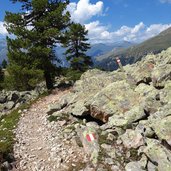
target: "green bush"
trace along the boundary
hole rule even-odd
[[[68,81],[74,81],[74,82],[80,79],[80,78],[83,73],[84,72],[82,72],[78,70],[74,70],[70,68],[63,68],[62,71],[62,75],[66,77]]]
[[[25,67],[23,69],[22,66],[21,66],[16,65],[15,68],[13,64],[13,67],[8,67],[8,73],[10,73],[6,76],[5,77],[4,84],[4,88],[8,89],[9,90],[16,90],[20,91],[31,90],[35,88],[37,84],[41,82],[43,80],[44,76],[44,74],[42,70],[33,69],[29,69]]]

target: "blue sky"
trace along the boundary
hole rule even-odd
[[[156,35],[171,26],[171,0],[76,0],[71,0],[70,5],[67,7],[71,14],[71,18],[73,21],[83,23],[89,31],[89,37],[91,42],[96,43],[103,42],[103,43],[119,41],[124,41],[141,42],[147,39]],[[16,12],[20,9],[20,5],[12,4],[9,0],[0,1],[0,34],[3,35],[8,34],[3,26],[3,22],[5,11],[9,11]]]

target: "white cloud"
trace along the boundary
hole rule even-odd
[[[158,34],[162,31],[170,27],[171,27],[171,24],[153,24],[149,26],[147,26],[142,22],[141,22],[133,27],[123,26],[119,29],[115,31],[111,32],[108,31],[108,27],[107,26],[103,26],[99,21],[95,21],[88,24],[85,24],[86,29],[89,30],[89,38],[92,43],[97,43],[104,42],[102,43],[121,41],[140,42],[141,42],[150,38]]]
[[[7,33],[8,35],[8,33],[4,25],[4,22],[0,21],[0,34],[5,36]]]
[[[161,3],[171,3],[171,0],[160,0]]]
[[[90,0],[79,0],[79,2],[77,3],[74,2],[69,4],[67,9],[70,13],[71,15],[71,19],[76,22],[82,23],[82,24],[89,20],[90,19],[94,16],[99,15],[101,15],[103,10],[103,3],[102,1],[98,1],[96,4],[92,4],[91,5]]]

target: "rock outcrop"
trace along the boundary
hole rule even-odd
[[[30,91],[25,91],[21,92],[15,91],[8,91],[4,90],[0,91],[0,117],[5,114],[12,110],[12,109],[17,108],[22,104],[30,101],[31,100],[36,99],[38,96],[46,91],[47,91],[46,87],[44,82],[43,82],[37,86],[34,90]]]
[[[149,54],[142,60],[132,65],[128,65],[123,68],[124,72],[120,70],[109,72],[100,71],[96,69],[90,70],[83,74],[80,80],[75,83],[71,92],[61,98],[59,103],[49,106],[49,110],[47,113],[55,117],[60,116],[63,114],[71,115],[79,119],[86,119],[88,122],[92,120],[100,123],[98,130],[97,128],[99,148],[96,152],[97,154],[99,163],[103,163],[109,170],[144,171],[144,170],[151,171],[171,171],[171,48],[156,55]],[[84,134],[86,128],[84,128],[81,134]],[[85,127],[81,122],[79,126]],[[86,147],[84,140],[81,140]],[[4,101],[3,96],[0,101]]]

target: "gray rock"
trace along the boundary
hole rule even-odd
[[[12,168],[13,167],[9,164],[11,163],[8,163],[7,161],[2,164],[2,168],[5,170],[11,170]]]
[[[119,123],[114,124],[116,122],[114,121],[113,126],[126,125],[128,120],[130,120],[130,123],[139,119],[145,115],[143,110],[139,105],[140,97],[138,93],[134,92],[128,83],[124,80],[125,81],[120,81],[109,84],[108,86],[103,89],[98,93],[89,101],[88,101],[86,105],[91,106],[91,113],[92,117],[105,121],[107,116],[110,116],[115,118],[112,120],[115,120],[118,118]],[[124,122],[122,123],[120,123],[120,122]]]
[[[13,91],[12,93],[11,91],[7,98],[8,101],[12,101],[16,102],[20,97],[20,93],[16,91]]]
[[[138,132],[146,137],[150,138],[154,136],[155,133],[151,125],[150,121],[146,120],[141,120],[138,125],[137,125],[135,130],[138,131]]]
[[[145,171],[145,168],[142,167],[140,162],[131,162],[127,164],[125,168],[126,171]]]
[[[5,105],[4,109],[11,110],[15,105],[15,103],[13,101],[9,101],[6,103],[5,103],[4,107]]]
[[[113,165],[111,168],[111,171],[120,171],[120,169],[117,165]]]
[[[0,103],[2,103],[2,104],[6,102],[7,100],[7,96],[5,94],[1,93],[0,94]]]
[[[96,165],[98,161],[99,153],[100,149],[98,139],[98,135],[95,128],[93,127],[84,127],[82,128],[78,128],[77,131],[78,136],[79,136],[85,151],[90,157],[90,159],[94,165]]]
[[[149,161],[147,165],[147,167],[148,171],[156,171],[157,170],[157,166],[156,166],[152,163]]]
[[[156,87],[164,87],[167,80],[171,80],[171,64],[165,64],[157,66],[156,66],[153,71],[152,74],[153,85]]]
[[[124,113],[116,114],[110,117],[109,116],[109,120],[106,127],[110,128],[115,126],[118,127],[126,127],[130,125],[130,124],[139,120],[147,116],[146,115],[144,112],[143,108],[140,106],[135,106],[133,107],[128,111]]]
[[[95,122],[87,122],[86,125],[88,127],[92,127],[96,129],[97,130],[100,128],[98,124]]]
[[[146,141],[147,145],[144,149],[143,151],[150,159],[152,161],[155,163],[156,163],[157,169],[160,171],[170,171],[171,169],[171,155],[170,151],[160,144],[160,142],[154,139],[151,139],[147,138]]]
[[[168,116],[166,117],[161,120],[155,120],[157,121],[153,123],[153,128],[155,132],[159,138],[159,139],[164,140],[166,140],[169,145],[171,145],[171,116]]]
[[[170,80],[166,82],[165,85],[164,89],[161,90],[159,94],[160,100],[163,104],[171,103],[171,81]]]
[[[127,129],[125,133],[126,134],[121,135],[120,137],[123,142],[124,146],[127,148],[137,148],[143,145],[144,145],[144,139],[142,135],[138,132],[133,130]]]

